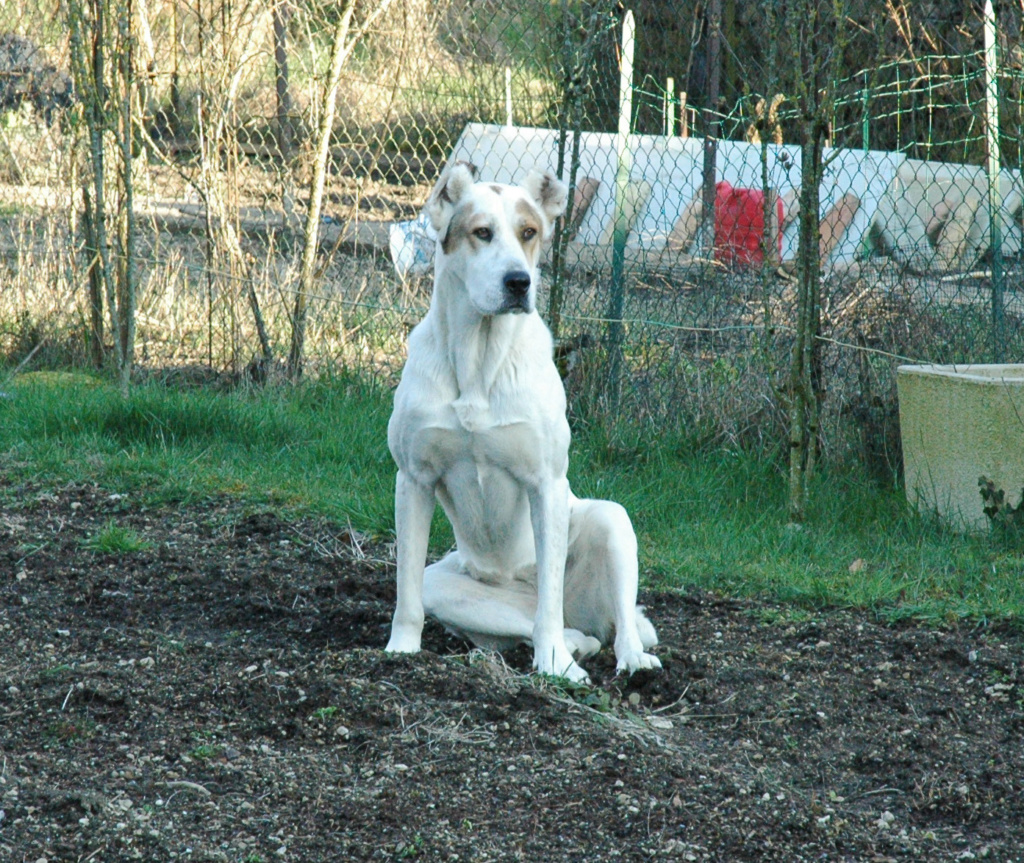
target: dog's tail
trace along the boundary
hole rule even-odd
[[[639,634],[644,650],[648,650],[658,644],[658,637],[653,626],[644,613],[644,606],[637,606],[636,613],[636,621]]]

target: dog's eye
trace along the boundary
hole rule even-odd
[[[490,242],[493,236],[493,233],[491,229],[486,227],[481,227],[476,229],[472,232],[474,236],[484,242]]]
[[[525,227],[522,231],[521,237],[524,241],[528,241],[534,238],[537,233],[537,229],[533,227]]]

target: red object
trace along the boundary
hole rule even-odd
[[[764,263],[762,243],[765,231],[764,209],[765,203],[765,194],[763,190],[733,187],[728,183],[723,181],[716,184],[716,197],[714,247],[715,259],[726,265],[753,266]],[[783,205],[780,197],[777,201],[779,226],[783,218]],[[777,237],[778,256],[781,260],[782,235],[780,230]]]

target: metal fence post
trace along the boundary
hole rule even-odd
[[[626,237],[628,232],[627,201],[632,162],[630,137],[632,110],[633,63],[635,27],[632,11],[626,11],[623,21],[621,65],[620,75],[618,132],[616,138],[616,155],[617,161],[614,196],[614,222],[612,244],[612,266],[608,315],[609,393],[613,408],[618,402],[621,387],[622,345],[624,338],[623,312],[624,306],[624,265]]]
[[[720,80],[721,0],[712,0],[708,9],[707,60],[709,78],[703,113],[704,127],[704,140],[702,182],[702,197],[703,205],[700,232],[700,252],[707,260],[714,257],[714,229],[716,194],[717,144],[722,131],[718,106]]]
[[[997,363],[1003,360],[1005,347],[1003,296],[1001,202],[1000,185],[1000,145],[998,109],[998,65],[996,45],[996,22],[991,0],[986,0],[984,14],[984,44],[986,95],[986,122],[988,199],[991,258],[991,293],[992,341],[991,360]]]

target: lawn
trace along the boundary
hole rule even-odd
[[[642,576],[648,586],[669,589],[700,589],[814,608],[827,606],[867,608],[886,618],[1019,620],[1024,610],[1024,548],[988,536],[963,537],[910,510],[898,485],[881,486],[850,468],[818,476],[807,523],[798,528],[787,523],[784,477],[775,459],[755,453],[689,445],[678,433],[656,436],[638,428],[611,436],[591,427],[574,438],[570,478],[578,495],[608,497],[627,506],[640,538]],[[127,398],[102,380],[84,374],[34,373],[0,383],[0,471],[50,484],[91,482],[114,492],[132,491],[155,503],[231,499],[256,508],[271,508],[284,518],[315,514],[383,541],[393,536],[392,495],[394,468],[385,443],[391,393],[381,385],[346,375],[300,386],[249,390],[173,389],[153,383],[135,388]],[[442,553],[453,539],[439,511],[431,534],[434,553]]]

